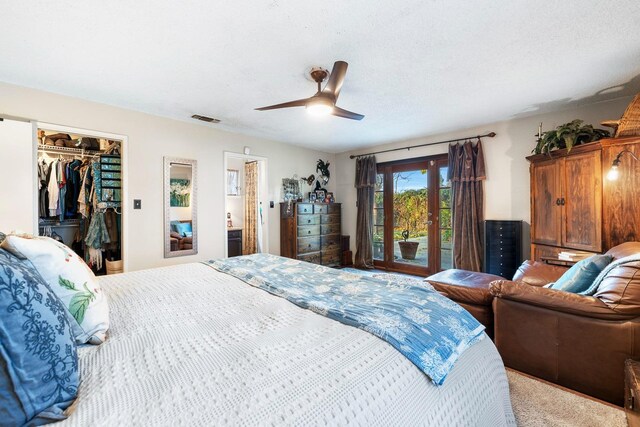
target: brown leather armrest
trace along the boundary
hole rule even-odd
[[[181,234],[177,233],[179,232],[171,231],[170,234],[171,237],[176,239],[181,240],[182,238]]]
[[[192,244],[193,242],[193,238],[191,237],[185,237],[181,239],[184,244]]]
[[[523,282],[533,286],[543,286],[556,281],[567,271],[567,267],[556,266],[550,265],[543,262],[527,260],[522,263],[514,275],[513,281]]]
[[[638,317],[635,315],[624,315],[613,311],[604,303],[598,299],[591,296],[578,295],[573,293],[540,287],[531,286],[523,283],[501,280],[492,282],[490,292],[496,297],[545,308],[551,310],[575,315],[608,320],[622,320]]]

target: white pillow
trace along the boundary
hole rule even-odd
[[[107,299],[103,293],[93,273],[82,259],[72,250],[63,244],[47,237],[41,237],[8,235],[0,246],[18,257],[28,259],[35,267],[67,309],[67,314],[77,343],[99,344],[105,341],[107,331],[109,327],[109,313]]]

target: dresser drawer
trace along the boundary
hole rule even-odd
[[[313,212],[317,214],[326,214],[328,206],[325,204],[316,204],[314,205],[313,206]]]
[[[303,255],[298,255],[297,258],[299,260],[315,264],[321,264],[321,253],[319,252],[314,252],[316,253],[312,253]]]
[[[302,238],[302,237],[297,239],[298,254],[302,254],[311,252],[315,252],[320,250],[320,237],[310,237]]]
[[[318,215],[298,215],[297,221],[299,226],[308,225],[315,225],[320,223],[320,216]]]
[[[298,215],[302,215],[313,214],[314,210],[314,205],[312,204],[306,204],[301,203],[297,204],[297,209]]]
[[[325,224],[320,226],[322,236],[323,235],[340,233],[340,224],[338,223],[336,224]]]
[[[320,215],[320,223],[323,224],[339,224],[340,222],[340,215],[338,214],[332,214],[328,215]]]
[[[309,226],[299,226],[297,232],[299,237],[316,236],[320,234],[320,226],[318,225],[313,225]]]
[[[322,265],[339,265],[341,262],[341,251],[342,250],[338,249],[337,250],[325,251],[322,252]]]
[[[341,249],[341,236],[337,234],[322,236],[321,239],[321,250],[324,251],[332,250]]]
[[[328,210],[326,211],[330,214],[340,214],[341,210],[341,204],[337,204],[333,203],[328,205]]]
[[[242,230],[229,230],[227,231],[228,235],[228,239],[241,239],[242,237]]]

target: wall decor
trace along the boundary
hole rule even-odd
[[[283,178],[282,180],[283,200],[287,201],[290,200],[297,200],[302,198],[302,194],[300,190],[299,180],[295,178]]]
[[[227,196],[240,196],[239,179],[239,171],[232,169],[227,169]]]
[[[191,188],[191,184],[190,180],[186,179],[170,178],[170,207],[190,207]]]

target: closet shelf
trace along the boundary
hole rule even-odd
[[[38,144],[38,151],[53,153],[64,154],[72,154],[84,156],[93,156],[97,154],[101,154],[103,152],[98,150],[86,150],[77,148],[61,147],[48,145]]]

